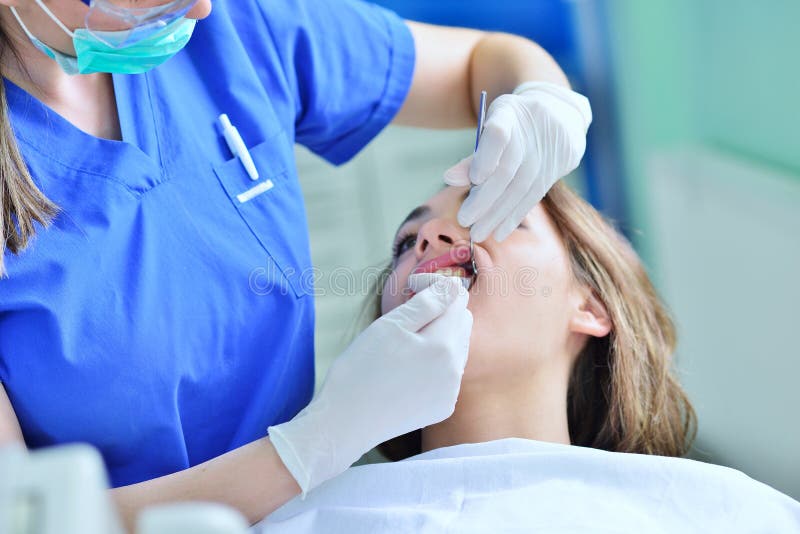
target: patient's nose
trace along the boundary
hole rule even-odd
[[[422,225],[419,230],[415,247],[415,253],[418,258],[422,258],[424,255],[434,253],[432,255],[444,253],[451,249],[457,245],[467,245],[469,242],[469,231],[459,226],[455,223],[441,218],[435,218],[429,220]]]

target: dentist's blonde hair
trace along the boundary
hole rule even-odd
[[[653,286],[638,256],[628,242],[590,205],[559,181],[541,202],[557,230],[570,259],[573,274],[580,283],[590,288],[607,309],[612,325],[610,334],[601,338],[590,338],[576,359],[567,393],[569,431],[572,444],[611,451],[673,456],[683,456],[688,452],[696,433],[696,414],[675,373],[673,364],[676,336],[673,322]],[[389,459],[397,460],[420,452],[420,430],[382,444],[380,449]],[[380,315],[379,285],[377,300],[371,307],[373,320]]]
[[[36,232],[36,224],[48,226],[59,211],[58,207],[41,192],[36,185],[20,152],[11,123],[4,83],[0,79],[0,279],[6,275],[4,256],[7,249],[15,255],[25,249]],[[20,65],[24,65],[18,53],[2,28],[0,28],[0,63],[12,58]]]

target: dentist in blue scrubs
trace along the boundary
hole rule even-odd
[[[441,280],[368,328],[339,358],[313,401],[313,298],[303,273],[311,267],[304,209],[292,147],[299,142],[335,165],[349,160],[389,123],[457,129],[474,125],[480,90],[488,89],[492,101],[480,150],[445,174],[447,183],[475,186],[458,216],[477,242],[504,239],[554,182],[579,164],[591,115],[587,99],[571,91],[561,70],[543,49],[520,37],[406,22],[382,8],[355,0],[213,0],[183,0],[0,0],[0,259],[0,443],[21,443],[31,449],[74,442],[92,443],[103,455],[113,487],[113,496],[129,528],[144,506],[183,500],[223,501],[256,522],[288,500],[345,470],[360,455],[383,440],[440,421],[452,413],[467,355],[471,325],[466,292],[452,280]]]

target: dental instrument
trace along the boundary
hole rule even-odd
[[[487,91],[481,91],[478,118],[478,122],[476,135],[475,150],[477,152],[483,132],[486,113]],[[470,252],[470,260],[472,269],[472,273],[469,282],[465,281],[465,287],[469,290],[476,280],[478,273],[478,269],[474,255],[474,240],[470,234],[469,244]],[[470,190],[473,189],[471,185]]]
[[[470,237],[470,259],[472,271],[471,283],[475,283],[474,282],[477,277],[478,273],[478,268],[475,260],[474,249],[474,241]]]
[[[478,121],[476,137],[475,150],[477,152],[484,127],[487,109],[487,91],[483,90],[481,93],[479,107]]]

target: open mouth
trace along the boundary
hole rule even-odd
[[[475,273],[472,263],[472,256],[469,247],[455,247],[448,252],[442,255],[422,263],[413,270],[411,274],[426,273],[431,273],[462,278],[472,278]]]

